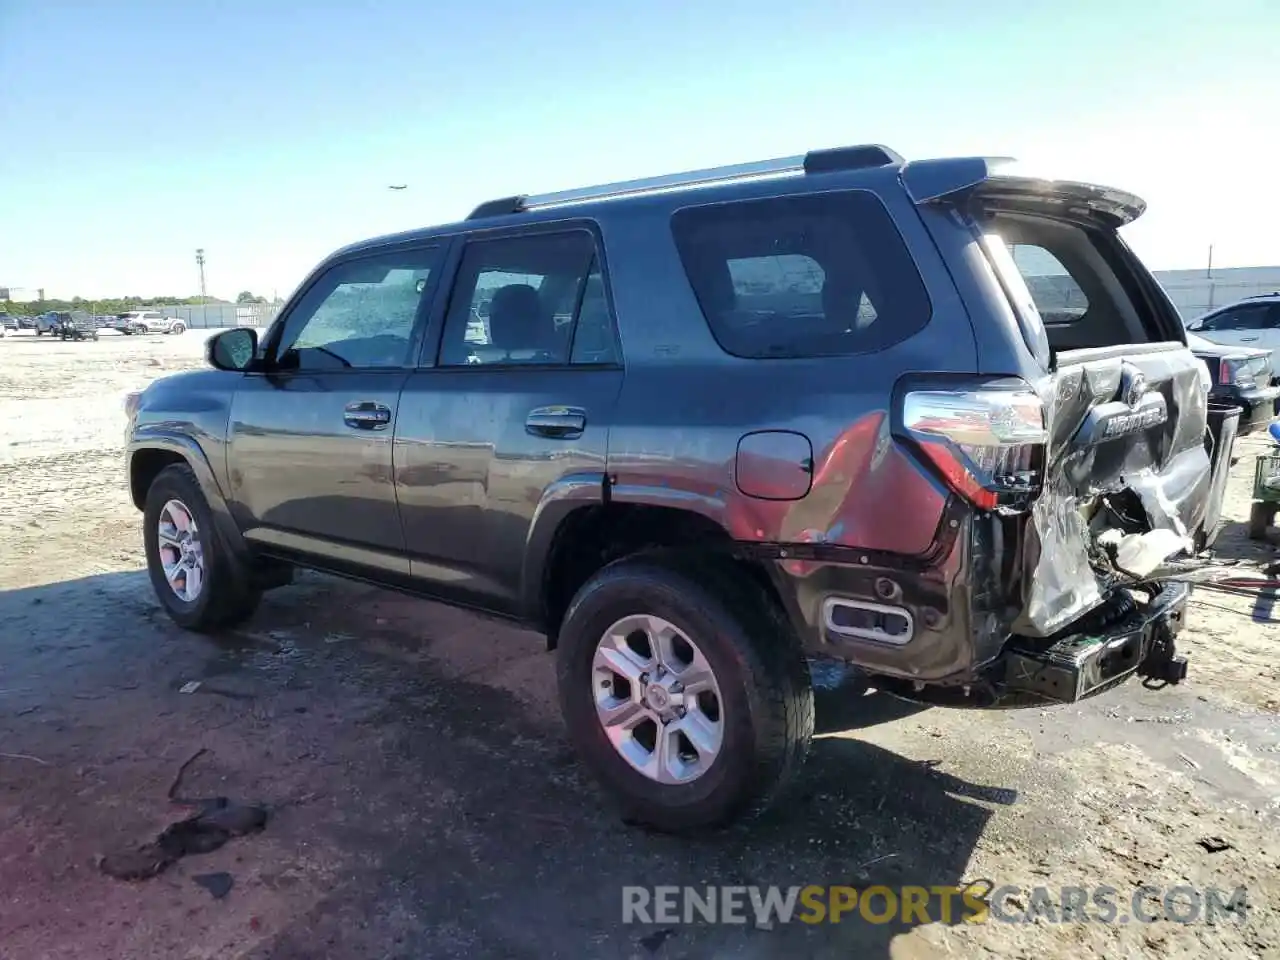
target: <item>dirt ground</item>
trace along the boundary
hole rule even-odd
[[[122,396],[166,373],[200,365],[201,334],[63,343],[23,335],[0,340],[0,927],[0,958],[266,958],[553,957],[764,958],[769,957],[1280,958],[1280,636],[1272,601],[1197,590],[1182,648],[1192,659],[1188,683],[1156,691],[1133,682],[1081,705],[1001,714],[919,708],[878,695],[856,696],[827,677],[818,702],[821,734],[794,800],[756,823],[691,841],[652,835],[621,823],[571,756],[553,700],[553,663],[536,636],[371,587],[310,575],[268,597],[248,627],[214,640],[175,630],[157,607],[143,568],[139,517],[124,492]],[[1208,923],[996,922],[869,923],[854,916],[839,924],[623,924],[623,885],[954,885],[982,879],[1021,887],[1114,886],[1123,917],[1136,887],[1246,888],[1249,908]],[[99,856],[149,839],[186,812],[165,799],[180,764],[203,747],[183,782],[184,794],[262,801],[272,810],[267,828],[133,884],[102,875]],[[1219,552],[1248,564],[1275,554],[1243,537],[1255,440],[1240,441]],[[233,889],[217,900],[194,877],[228,872]]]

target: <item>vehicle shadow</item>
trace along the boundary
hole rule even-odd
[[[1251,539],[1249,535],[1249,525],[1247,521],[1227,521],[1221,528],[1218,536],[1211,549],[1214,556],[1219,559],[1242,560],[1263,563],[1277,559],[1280,546],[1280,528],[1270,527],[1266,542]]]
[[[220,774],[217,790],[263,799],[275,811],[264,835],[202,859],[236,875],[236,892],[216,906],[178,874],[158,896],[112,900],[119,886],[92,875],[45,894],[28,922],[50,948],[74,954],[76,936],[107,936],[91,927],[79,934],[58,921],[73,898],[92,917],[124,910],[123,918],[196,951],[201,946],[191,917],[216,908],[222,927],[245,931],[235,955],[258,958],[477,957],[889,957],[893,941],[923,920],[890,912],[883,894],[865,916],[856,906],[840,918],[797,906],[811,922],[757,921],[745,894],[742,922],[707,923],[676,905],[676,921],[652,914],[624,923],[625,887],[720,887],[887,887],[898,898],[903,886],[954,888],[966,882],[970,856],[997,808],[1016,802],[1016,792],[950,775],[933,758],[909,758],[861,739],[833,734],[816,739],[808,764],[788,797],[755,821],[688,838],[659,835],[622,822],[572,755],[554,709],[554,666],[536,637],[362,585],[311,576],[268,596],[255,620],[239,630],[209,639],[175,630],[161,614],[139,570],[0,593],[0,712],[8,729],[5,749],[43,758],[4,789],[25,814],[17,829],[57,834],[68,863],[84,863],[101,850],[104,822],[129,826],[129,804],[143,788],[161,798],[178,762],[203,747]],[[852,729],[903,716],[917,706],[871,694],[828,704],[826,729]],[[316,895],[288,901],[292,907],[255,936],[250,920],[287,882]],[[21,851],[0,867],[0,880],[19,892],[36,868]],[[69,770],[93,769],[94,789],[77,788]],[[386,654],[390,642],[421,652],[411,659]],[[137,830],[154,827],[154,807],[136,817]],[[936,899],[925,906],[928,920],[946,920]],[[189,696],[179,690],[193,677],[204,684]],[[958,900],[949,922],[962,922]]]
[[[816,660],[810,662],[815,702],[815,731],[818,735],[857,730],[909,717],[928,709],[928,705],[910,701],[869,687],[868,682],[854,670],[834,661]]]

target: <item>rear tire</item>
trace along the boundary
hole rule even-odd
[[[235,625],[249,618],[257,607],[262,593],[251,585],[249,569],[228,550],[218,532],[211,509],[191,468],[184,463],[171,465],[160,472],[148,490],[144,512],[144,539],[148,570],[158,600],[175,623],[187,629],[199,632],[209,632]],[[187,532],[178,525],[162,523],[162,518],[180,518],[184,512],[194,532],[185,539],[186,550],[166,539],[162,554],[161,528],[167,525],[171,534]],[[184,559],[198,551],[200,572],[194,587],[191,572],[166,573],[166,566],[172,571],[181,555]]]
[[[664,831],[680,832],[717,827],[761,812],[777,798],[803,764],[814,728],[814,705],[807,664],[788,624],[766,593],[739,570],[714,560],[695,564],[684,558],[656,554],[619,560],[597,573],[574,597],[558,634],[558,681],[560,705],[572,741],[581,759],[622,809],[625,819]],[[654,706],[645,696],[660,668],[618,691],[616,681],[602,680],[598,651],[620,649],[607,638],[618,636],[619,624],[636,621],[664,624],[711,669],[716,691],[714,712],[690,699],[688,710],[700,718],[715,713],[718,736],[714,741],[713,759],[703,766],[699,748],[681,735],[670,741],[678,770],[701,769],[692,779],[667,783],[641,769],[633,758],[644,753],[640,724],[622,734],[611,724],[612,735],[627,746],[616,746],[602,719],[600,701],[635,700],[630,691],[637,690],[644,713]],[[654,744],[652,770],[661,769],[656,744],[669,724],[679,727],[686,715],[682,706],[676,720],[644,720],[658,732],[644,738]]]

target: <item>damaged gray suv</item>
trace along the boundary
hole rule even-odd
[[[265,589],[287,583],[295,566],[332,572],[507,618],[544,633],[558,658],[559,696],[569,733],[584,761],[633,819],[674,831],[720,824],[766,806],[801,764],[814,726],[809,663],[827,657],[855,666],[873,687],[922,702],[982,708],[1079,701],[1138,674],[1176,683],[1187,665],[1174,648],[1189,588],[1164,576],[1217,510],[1203,364],[1190,354],[1176,309],[1116,231],[1144,210],[1139,198],[1110,188],[1016,176],[988,158],[907,161],[882,146],[858,146],[757,163],[482,204],[463,222],[361,242],[331,255],[300,287],[260,343],[253,329],[226,330],[209,341],[210,370],[160,379],[129,403],[128,476],[157,596],[176,622],[194,630],[224,629],[250,616]]]

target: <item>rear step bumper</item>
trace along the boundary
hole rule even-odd
[[[1157,681],[1176,683],[1186,676],[1186,661],[1175,654],[1175,636],[1182,630],[1190,587],[1183,583],[1166,583],[1151,602],[1134,610],[1118,622],[1100,631],[1068,634],[1046,646],[1046,642],[1017,638],[1010,642],[995,665],[1003,705],[1013,705],[1012,701],[1075,702],[1108,690],[1136,673]]]

